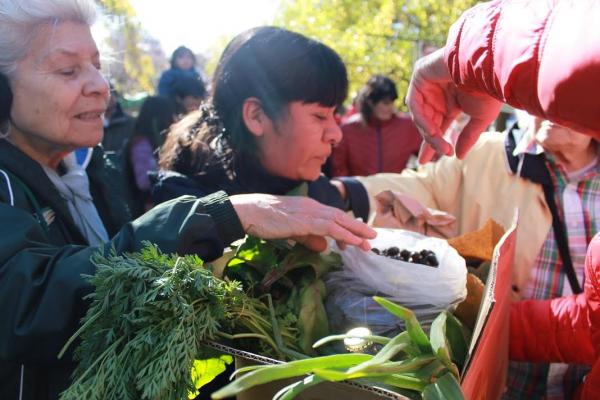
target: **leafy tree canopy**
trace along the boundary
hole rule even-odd
[[[464,11],[475,4],[476,0],[284,0],[275,24],[322,41],[337,51],[342,57],[348,68],[350,83],[350,100],[354,97],[361,86],[374,74],[385,74],[395,80],[401,101],[405,95],[414,62],[421,54],[425,45],[442,46],[450,26]]]

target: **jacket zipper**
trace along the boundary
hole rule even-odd
[[[19,395],[19,400],[22,400],[23,398],[23,392],[24,374],[24,364],[21,364],[20,372],[20,376]]]
[[[381,173],[382,171],[383,173],[383,159],[382,138],[382,131],[380,126],[379,125],[376,129],[377,137],[377,156],[378,168],[377,172]]]

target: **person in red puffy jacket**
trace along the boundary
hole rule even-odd
[[[596,97],[600,89],[600,29],[596,19],[600,13],[600,2],[593,0],[497,0],[476,6],[466,12],[452,27],[445,48],[417,62],[407,96],[407,104],[426,143],[421,150],[420,161],[430,161],[436,153],[450,155],[454,153],[453,147],[443,139],[443,133],[461,111],[471,116],[456,144],[456,155],[463,157],[487,126],[497,116],[502,102],[600,139],[600,102]],[[597,235],[588,247],[584,294],[545,301],[526,301],[514,304],[511,310],[511,358],[517,360],[580,363],[593,365],[577,395],[584,399],[599,399],[600,394],[600,239]]]

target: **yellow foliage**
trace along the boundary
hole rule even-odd
[[[448,28],[459,17],[462,12],[478,2],[477,0],[283,0],[281,8],[275,24],[322,41],[338,52],[347,65],[350,83],[350,100],[354,97],[360,87],[374,74],[383,74],[389,76],[396,81],[401,103],[406,92],[413,65],[420,52],[420,47],[424,42],[439,46],[444,44]]]

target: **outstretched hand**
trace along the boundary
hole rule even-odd
[[[364,223],[354,219],[341,210],[327,206],[307,197],[289,196],[278,196],[262,194],[231,195],[230,200],[234,207],[245,231],[249,234],[265,239],[280,239],[293,238],[307,247],[316,251],[322,251],[327,248],[326,237],[331,237],[342,245],[351,245],[359,247],[364,250],[370,250],[368,239],[376,237],[376,232]]]
[[[454,150],[451,144],[444,139],[443,134],[462,111],[471,118],[460,134],[456,146],[456,153],[459,158],[463,158],[477,140],[480,135],[497,116],[500,110],[502,103],[488,95],[462,89],[456,86],[452,80],[444,61],[444,49],[440,49],[417,61],[408,90],[406,102],[414,121],[424,140],[419,156],[419,162],[424,163],[432,160],[436,154],[441,155],[454,155]]]

